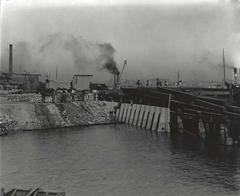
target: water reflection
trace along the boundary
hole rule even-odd
[[[45,188],[65,190],[70,195],[240,195],[240,167],[239,160],[240,152],[237,147],[231,147],[221,146],[210,143],[205,143],[189,136],[174,136],[167,134],[159,134],[130,126],[124,125],[112,125],[110,126],[103,126],[30,132],[26,132],[18,134],[13,134],[6,137],[0,138],[1,156],[1,166],[0,185],[9,188],[17,186],[30,187],[40,185]]]

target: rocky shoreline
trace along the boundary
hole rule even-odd
[[[52,103],[28,102],[16,102],[0,104],[0,124],[6,127],[7,130],[30,130],[43,129],[65,127],[81,126],[85,126],[99,124],[104,124],[115,123],[114,119],[109,115],[112,105],[110,102],[94,101],[84,101],[82,102],[72,102],[56,104]]]

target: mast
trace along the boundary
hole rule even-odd
[[[12,73],[13,71],[13,67],[12,69],[13,63],[13,49],[12,44],[9,44],[9,73]]]
[[[178,80],[177,84],[179,84],[180,78],[180,74],[178,70]]]
[[[224,48],[223,49],[222,53],[223,57],[222,55],[223,59],[223,86],[225,86],[226,78],[226,77],[225,73],[226,75],[225,70],[225,61]]]
[[[58,78],[58,64],[56,67],[56,81]]]

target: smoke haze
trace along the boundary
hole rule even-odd
[[[221,2],[213,4],[159,5],[126,6],[72,7],[50,7],[18,8],[14,8],[13,2],[5,5],[2,32],[4,36],[2,40],[2,70],[6,71],[8,63],[8,44],[12,43],[14,47],[14,71],[33,71],[54,76],[56,66],[59,66],[59,79],[69,80],[74,72],[95,74],[96,79],[103,80],[109,79],[115,71],[119,72],[116,66],[121,69],[124,59],[128,60],[124,76],[130,79],[149,78],[158,77],[176,80],[178,70],[183,80],[222,80],[222,48],[225,49],[227,67],[240,66],[240,43],[239,4],[236,0],[233,4]],[[227,77],[232,78],[230,68]]]
[[[72,35],[52,34],[39,41],[38,44],[33,45],[33,44],[26,42],[20,42],[16,43],[14,51],[14,61],[15,72],[39,72],[43,74],[46,72],[47,75],[51,75],[49,71],[49,68],[55,69],[57,66],[62,72],[61,79],[68,80],[75,73],[86,73],[100,71],[100,72],[107,71],[112,74],[115,73],[119,73],[114,57],[115,50],[110,43],[94,43],[86,40],[81,37],[76,37]],[[52,75],[53,77],[54,75],[53,70]]]

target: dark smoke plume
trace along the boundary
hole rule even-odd
[[[85,69],[90,66],[95,66],[96,68],[100,66],[100,69],[105,69],[109,71],[111,73],[119,73],[119,71],[116,65],[114,58],[115,49],[113,47],[110,43],[94,43],[86,40],[81,37],[76,37],[72,35],[65,35],[58,34],[54,35],[51,35],[44,41],[40,47],[39,51],[42,53],[49,50],[56,45],[61,48],[68,51],[72,56],[74,64],[74,66],[80,70],[82,69],[86,70]]]
[[[103,64],[103,68],[107,69],[110,73],[115,74],[119,74],[120,73],[116,65],[116,63],[113,59],[109,59]]]
[[[78,37],[72,35],[58,34],[52,34],[42,39],[36,44],[28,42],[21,42],[14,44],[15,71],[19,72],[23,72],[26,70],[30,72],[34,71],[42,73],[44,75],[51,72],[53,77],[55,70],[56,66],[58,66],[62,74],[61,79],[68,79],[75,73],[93,73],[98,70],[106,70],[111,74],[115,73],[119,73],[114,57],[115,50],[113,46],[109,43],[96,43],[86,40],[80,36]],[[6,53],[6,59],[7,57],[7,51]]]
[[[99,44],[100,49],[101,53],[100,57],[99,58],[101,62],[102,68],[108,70],[110,73],[114,74],[118,74],[120,73],[116,64],[115,59],[114,61],[114,56],[115,50],[111,44],[107,43],[103,44]]]

